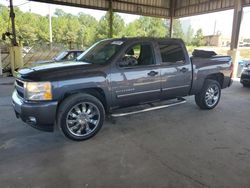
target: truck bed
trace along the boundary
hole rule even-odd
[[[221,83],[221,87],[224,88],[228,87],[230,84],[230,79],[232,72],[232,60],[230,56],[225,56],[217,55],[209,58],[195,57],[190,57],[191,62],[193,66],[193,84],[191,89],[190,94],[195,94],[199,91],[203,85],[204,81],[207,77],[208,74],[210,76],[216,74],[218,77],[218,81],[223,80],[225,80]],[[225,78],[227,79],[222,79]]]

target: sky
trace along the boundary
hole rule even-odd
[[[233,10],[229,10],[220,12],[201,15],[197,16],[187,17],[181,19],[182,24],[185,29],[185,25],[191,24],[192,27],[196,32],[200,27],[203,31],[204,35],[212,35],[214,32],[214,27],[216,32],[221,32],[223,36],[229,37],[231,36],[232,28],[233,14]],[[105,11],[73,7],[57,5],[51,5],[43,3],[32,2],[25,0],[13,0],[14,6],[18,6],[22,11],[30,11],[38,14],[45,15],[49,14],[49,7],[52,14],[54,13],[55,9],[59,8],[68,13],[76,15],[81,12],[92,15],[98,20],[104,15],[105,15]],[[241,28],[241,37],[250,38],[250,25],[249,27],[250,19],[250,7],[246,7],[248,8],[244,8],[244,13]],[[124,20],[126,24],[127,24],[140,17],[137,15],[135,15],[119,13],[119,14]],[[9,1],[7,0],[0,0],[0,3],[9,6]]]

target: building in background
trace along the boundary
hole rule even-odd
[[[215,34],[217,35],[210,35],[204,36],[205,44],[207,46],[225,47],[229,47],[230,45],[230,39],[231,41],[230,37],[227,37],[220,34]],[[247,41],[247,39],[241,38],[239,40],[239,47],[250,47],[250,42]]]
[[[221,35],[222,34],[217,34],[213,35],[210,35],[204,36],[205,44],[207,46],[225,47],[226,47],[230,46],[230,39],[231,41],[230,37],[226,37]]]

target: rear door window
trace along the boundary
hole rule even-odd
[[[177,44],[159,44],[160,53],[161,55],[163,65],[164,64],[170,64],[168,65],[177,64],[184,64],[185,62],[185,57],[184,52],[181,46]]]

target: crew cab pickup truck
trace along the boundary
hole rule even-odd
[[[30,67],[19,70],[16,76],[15,89],[12,96],[13,104],[16,115],[29,125],[42,130],[52,131],[56,124],[68,138],[75,140],[85,140],[94,136],[101,128],[107,115],[120,116],[115,111],[130,106],[137,106],[143,104],[151,104],[155,102],[177,99],[183,99],[184,96],[194,95],[196,103],[201,109],[213,109],[219,102],[221,95],[221,89],[231,86],[232,66],[231,58],[227,56],[197,57],[189,57],[186,47],[181,39],[134,38],[121,38],[119,39],[108,39],[98,42],[78,57],[75,62],[59,62]],[[152,108],[147,108],[145,111],[162,108],[153,106]],[[172,106],[170,105],[164,105],[161,107]],[[119,114],[126,115],[126,112]]]

